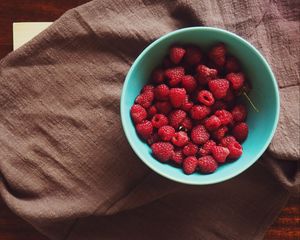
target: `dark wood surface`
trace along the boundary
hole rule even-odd
[[[44,21],[54,21],[67,10],[81,4],[87,2],[87,0],[0,0],[0,58],[1,58],[8,54],[12,49],[12,22],[33,21],[39,22]],[[299,198],[291,198],[283,210],[278,218],[270,228],[265,236],[265,240],[300,240],[300,219]],[[11,212],[0,199],[0,240],[45,240],[47,239],[37,232],[34,228]]]

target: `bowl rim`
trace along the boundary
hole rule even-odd
[[[131,66],[127,74],[124,82],[122,87],[120,112],[121,116],[122,127],[128,141],[131,147],[137,156],[151,169],[162,176],[174,181],[177,182],[190,185],[205,185],[214,184],[226,181],[240,174],[246,170],[256,162],[262,155],[265,151],[269,145],[275,133],[278,124],[280,109],[280,96],[277,82],[273,72],[267,61],[264,57],[253,45],[243,38],[232,32],[222,29],[214,27],[206,27],[199,26],[193,27],[182,28],[165,34],[160,37],[147,46],[139,55],[135,60]],[[193,30],[206,30],[220,32],[224,33],[232,37],[237,39],[245,44],[260,57],[264,65],[264,66],[270,75],[274,86],[276,98],[276,111],[275,120],[271,131],[264,145],[261,149],[256,155],[253,160],[248,162],[241,168],[239,170],[227,175],[224,177],[220,177],[214,180],[207,180],[198,182],[179,179],[156,168],[149,164],[139,152],[131,138],[129,130],[125,126],[125,114],[127,114],[125,108],[125,91],[129,83],[129,79],[133,71],[138,63],[144,56],[147,52],[162,41],[174,35],[181,33],[187,32]]]

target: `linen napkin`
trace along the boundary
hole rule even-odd
[[[299,4],[295,1],[202,1],[107,1],[96,0],[69,11],[34,39],[0,61],[0,170],[1,174],[0,194],[9,207],[50,239],[188,239],[262,239],[266,230],[287,200],[291,192],[296,193],[299,187],[299,172],[297,166],[299,159],[299,19]],[[120,95],[124,78],[133,61],[147,45],[165,33],[182,27],[199,25],[220,27],[236,33],[247,39],[261,51],[272,66],[279,84],[281,96],[281,115],[277,132],[268,150],[256,164],[240,175],[223,183],[206,186],[188,186],[170,181],[154,173],[139,160],[128,144],[121,127],[119,112]]]

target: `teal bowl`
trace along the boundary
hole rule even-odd
[[[186,184],[201,185],[217,183],[227,180],[239,174],[244,171],[257,161],[267,148],[275,132],[279,116],[280,104],[278,87],[273,72],[265,59],[257,49],[244,39],[233,33],[220,29],[208,27],[192,27],[178,30],[167,34],[161,37],[149,45],[137,58],[130,69],[126,77],[122,91],[121,102],[121,118],[124,131],[131,146],[140,159],[153,170],[159,174],[169,179]],[[252,89],[249,95],[259,110],[257,113],[251,106],[248,106],[248,113],[247,122],[249,126],[249,135],[245,142],[242,144],[244,151],[242,155],[237,161],[220,166],[213,174],[205,175],[196,173],[191,175],[185,175],[181,169],[160,162],[151,155],[151,148],[138,137],[135,128],[130,116],[130,109],[136,97],[142,88],[147,82],[152,71],[167,53],[170,46],[175,43],[192,44],[197,45],[203,49],[208,49],[217,42],[222,42],[226,44],[228,51],[238,58],[246,75],[252,86]]]

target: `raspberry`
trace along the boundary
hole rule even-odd
[[[178,64],[182,59],[184,56],[186,52],[184,48],[173,46],[170,50],[170,59],[174,64]]]
[[[181,107],[181,109],[185,111],[189,111],[193,106],[194,105],[193,102],[189,101],[188,97],[187,95],[185,101]]]
[[[176,132],[174,136],[172,138],[172,143],[176,146],[181,147],[185,146],[188,142],[189,141],[189,137],[188,137],[186,132],[182,131],[178,131],[180,132]]]
[[[245,106],[241,104],[237,105],[233,108],[231,112],[233,117],[233,120],[237,122],[240,122],[245,121],[245,120],[247,116],[247,111]]]
[[[137,104],[134,104],[131,108],[130,113],[132,118],[134,122],[135,123],[139,123],[143,121],[143,120],[147,118],[147,111],[141,106]]]
[[[146,139],[150,137],[153,131],[153,127],[151,122],[147,120],[146,120],[142,121],[143,122],[137,124],[136,126],[136,130],[139,135],[144,139]]]
[[[170,91],[168,86],[165,84],[161,84],[156,87],[155,86],[154,92],[154,96],[156,100],[168,100],[169,92]]]
[[[186,117],[186,112],[185,112],[182,110],[176,110],[172,111],[169,115],[169,121],[170,125],[176,129],[180,128],[179,127]]]
[[[174,153],[174,148],[172,144],[171,143],[163,142],[159,142],[152,144],[151,148],[154,156],[159,160],[163,162],[169,161]]]
[[[227,147],[230,143],[235,142],[237,142],[235,138],[232,136],[227,136],[223,138],[220,140],[220,142],[223,147]]]
[[[216,146],[216,142],[212,140],[208,140],[208,141],[204,143],[203,147],[199,149],[199,155],[204,156],[209,155],[211,153],[211,149],[215,146]]]
[[[148,137],[147,142],[149,145],[153,145],[152,144],[157,142],[161,140],[160,139],[158,135],[159,134],[155,132],[151,134],[152,135]]]
[[[232,114],[229,112],[225,110],[217,110],[215,113],[215,114],[220,120],[222,125],[225,125],[223,126],[227,125],[232,122],[233,118]]]
[[[154,86],[150,84],[146,85],[142,88],[141,93],[147,92],[148,91],[153,92],[154,90]]]
[[[184,155],[189,156],[195,156],[198,151],[198,146],[192,143],[189,143],[185,146],[184,147],[182,151]]]
[[[190,115],[192,119],[196,120],[200,120],[203,119],[211,113],[210,108],[204,105],[195,105],[191,108],[190,113]]]
[[[191,46],[186,48],[186,53],[184,57],[184,60],[187,65],[192,66],[196,65],[200,63],[202,59],[202,55],[201,50],[197,47]]]
[[[205,128],[209,131],[212,131],[218,129],[221,125],[221,121],[217,116],[213,115],[211,116],[205,120],[204,124]]]
[[[204,65],[199,65],[196,70],[197,74],[197,79],[199,83],[199,84],[203,85],[207,84],[210,80],[216,78],[217,74],[218,73],[216,69],[211,69]]]
[[[157,113],[157,108],[153,105],[151,106],[147,109],[148,117],[151,118]]]
[[[215,98],[218,99],[220,99],[225,97],[229,88],[229,82],[225,79],[217,79],[209,81],[208,85],[210,90]]]
[[[154,93],[151,91],[147,91],[142,93],[135,99],[135,103],[139,104],[140,105],[145,108],[146,108],[150,107],[154,98]]]
[[[220,163],[224,163],[225,162],[227,157],[229,154],[230,153],[228,148],[220,146],[214,146],[211,150],[213,156],[216,161]]]
[[[240,122],[242,123],[239,123],[235,126],[234,127],[232,131],[232,135],[238,140],[236,141],[242,142],[247,138],[248,134],[248,125],[244,122]]]
[[[245,78],[243,73],[230,73],[226,75],[226,79],[231,83],[232,87],[234,90],[238,90],[242,88],[243,84],[244,84]]]
[[[229,103],[233,102],[233,101],[235,97],[232,90],[229,88],[226,95],[223,99],[225,102]]]
[[[178,150],[175,150],[171,158],[172,161],[177,165],[181,165],[183,161],[184,157],[183,153],[181,149],[176,149]]]
[[[167,117],[165,115],[161,114],[155,114],[152,118],[151,120],[153,127],[157,128],[157,129],[162,127],[163,126],[168,125],[168,121],[169,122]]]
[[[192,129],[192,120],[188,117],[186,117],[182,122],[181,124],[182,128],[188,131]]]
[[[226,52],[225,45],[222,43],[216,45],[210,50],[209,54],[209,58],[218,66],[223,66],[225,63]]]
[[[230,55],[227,59],[227,60],[225,64],[225,66],[227,73],[234,72],[238,72],[240,68],[240,66],[236,58],[231,56]]]
[[[194,173],[196,170],[198,163],[198,162],[197,158],[193,156],[188,156],[190,157],[185,158],[183,162],[183,169],[184,173],[189,175],[190,174]]]
[[[152,73],[151,78],[152,82],[157,83],[155,84],[159,84],[163,82],[164,82],[164,70],[160,68],[155,69]]]
[[[228,127],[224,126],[222,127],[221,127],[213,132],[212,134],[213,138],[219,141],[223,138],[224,138],[224,137],[228,131]]]
[[[183,67],[177,67],[173,68],[170,68],[166,70],[165,71],[165,75],[169,82],[169,85],[173,87],[180,83],[182,79],[183,75],[184,77],[185,72]]]
[[[207,106],[209,106],[213,105],[215,101],[213,96],[212,93],[206,90],[201,90],[198,94],[197,99],[199,102]]]
[[[158,131],[158,134],[161,139],[161,140],[166,141],[170,141],[174,135],[175,133],[175,129],[172,127],[168,125],[166,125],[161,127],[160,127]]]
[[[184,88],[171,88],[169,94],[169,98],[171,103],[173,107],[178,108],[184,104],[186,100],[187,94],[186,96],[186,92]]]
[[[166,101],[162,101],[164,102],[157,102],[155,105],[158,111],[159,112],[163,114],[167,115],[171,112],[172,108],[172,107],[170,103]]]
[[[243,151],[242,146],[237,142],[230,142],[232,143],[228,144],[227,148],[229,149],[229,153],[230,152],[228,157],[231,159],[236,159],[240,157],[242,155]]]
[[[218,110],[226,109],[228,108],[226,103],[225,102],[221,100],[219,100],[215,101],[215,102],[211,109],[212,109],[212,112],[214,112]]]
[[[192,141],[196,144],[204,144],[209,139],[210,135],[207,131],[203,125],[198,125],[192,129],[191,133],[191,137]]]
[[[198,163],[199,169],[201,173],[212,173],[216,170],[218,166],[216,161],[215,161],[213,157],[209,156],[205,156],[198,159]]]
[[[182,81],[181,82],[182,86],[186,91],[186,92],[190,93],[194,91],[196,89],[197,85],[197,83],[194,77],[190,75],[186,75],[182,77]]]

